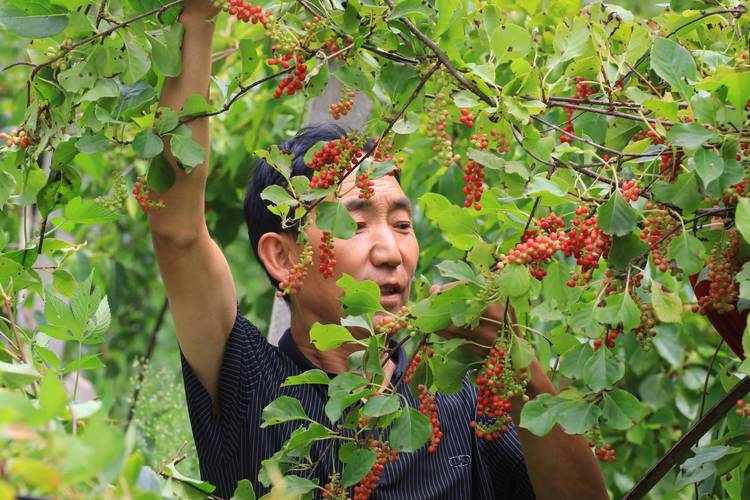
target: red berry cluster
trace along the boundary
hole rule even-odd
[[[354,90],[347,87],[342,93],[342,95],[338,102],[330,105],[329,112],[334,120],[339,120],[342,116],[346,116],[351,109],[353,104],[353,100],[356,94]]]
[[[675,223],[665,212],[657,212],[648,216],[643,222],[644,228],[640,235],[641,239],[645,240],[651,251],[652,260],[655,266],[662,272],[666,272],[669,267],[669,263],[668,259],[663,253],[669,242],[673,239],[675,235],[672,231]]]
[[[735,259],[739,251],[740,237],[735,227],[725,232],[725,237],[712,249],[708,262],[708,276],[710,280],[709,294],[698,299],[702,314],[706,314],[709,307],[720,314],[732,311],[739,297],[739,292],[734,277],[739,270],[739,266]]]
[[[412,359],[404,375],[404,382],[408,384],[411,380],[412,376],[423,359],[425,360],[429,358],[434,354],[434,350],[426,345],[422,345]]]
[[[640,195],[640,189],[637,185],[635,180],[629,180],[622,183],[621,188],[621,193],[624,198],[629,201],[633,202],[637,201]]]
[[[319,188],[326,189],[341,181],[345,175],[352,171],[359,158],[364,153],[357,145],[346,138],[342,138],[336,141],[331,141],[322,146],[321,150],[314,153],[311,161],[306,164],[313,169],[318,174],[312,177],[310,184],[310,188]]]
[[[374,195],[374,191],[372,187],[375,181],[369,180],[369,174],[366,172],[361,174],[357,178],[357,187],[360,191],[358,197],[361,199],[370,199]]]
[[[5,140],[5,145],[10,148],[11,147],[19,147],[23,149],[27,148],[31,145],[31,141],[29,135],[25,130],[21,129],[21,130],[14,129],[8,134],[4,133],[0,133],[0,140]]]
[[[421,384],[417,387],[421,392],[418,397],[420,404],[419,411],[427,417],[430,422],[432,429],[428,451],[430,453],[435,453],[443,436],[443,433],[440,429],[440,422],[437,410],[436,398],[435,395],[430,392],[425,385]]]
[[[621,288],[622,281],[613,275],[610,270],[605,270],[605,277],[603,283],[605,294],[608,295],[618,292]],[[640,288],[643,277],[643,273],[639,273],[634,276],[628,276],[625,280],[629,288]]]
[[[661,155],[659,166],[660,173],[668,177],[669,182],[674,182],[678,175],[682,161],[684,156],[682,152],[678,151],[676,153],[666,152]]]
[[[615,341],[618,336],[618,330],[612,330],[602,339],[595,339],[593,343],[594,345],[594,350],[598,350],[602,345],[604,345],[609,348],[615,348]]]
[[[722,196],[722,199],[725,205],[736,205],[738,202],[738,198],[746,195],[748,192],[747,181],[748,183],[747,177],[736,184],[726,189]]]
[[[271,58],[267,61],[269,65],[274,66],[278,65],[285,69],[289,68],[291,64],[295,64],[294,71],[292,76],[286,76],[278,83],[277,88],[274,92],[274,98],[278,100],[285,91],[287,95],[294,95],[296,91],[302,89],[307,78],[307,67],[304,63],[304,57],[300,55],[296,56],[292,52],[288,52],[280,58]]]
[[[498,152],[502,154],[509,152],[510,148],[510,142],[505,135],[494,130],[491,130],[490,133],[491,136],[496,139],[497,144],[496,145]]]
[[[585,83],[585,79],[580,76],[576,78],[576,94],[573,96],[577,99],[586,99],[595,92],[591,86]],[[573,109],[571,108],[566,108],[567,119],[566,124],[563,128],[564,131],[570,133],[574,133],[574,128],[572,123]],[[567,143],[572,144],[574,138],[564,133],[561,134],[559,139],[560,143]]]
[[[640,311],[640,323],[634,330],[636,338],[644,350],[649,350],[651,346],[651,339],[656,336],[656,332],[654,328],[656,325],[656,319],[655,312],[651,304],[643,301],[635,294],[631,294]]]
[[[750,403],[745,403],[742,399],[738,399],[736,405],[736,415],[745,417],[750,416]]]
[[[474,127],[473,126],[473,119],[468,109],[461,109],[460,112],[462,116],[461,117],[459,121],[463,123],[468,128]]]
[[[583,206],[575,210],[576,218],[571,221],[572,227],[566,230],[562,230],[565,226],[564,221],[553,213],[540,219],[539,225],[542,230],[528,230],[520,242],[505,255],[501,255],[497,268],[501,269],[508,263],[531,266],[530,273],[538,279],[542,279],[547,273],[544,267],[557,251],[561,251],[567,256],[574,256],[581,271],[573,274],[566,284],[569,286],[584,285],[591,280],[593,270],[598,268],[600,258],[607,256],[612,241],[599,228],[596,217],[586,218],[589,212],[588,207]]]
[[[297,261],[289,272],[286,278],[279,283],[276,295],[282,297],[287,294],[295,294],[301,287],[304,280],[308,275],[308,270],[312,262],[312,247],[308,241],[304,246],[302,251]]]
[[[596,446],[594,442],[590,440],[589,445],[594,448],[594,452],[599,459],[603,462],[616,462],[616,451],[612,445],[607,443],[600,446]]]
[[[359,485],[355,486],[353,500],[365,500],[369,499],[375,489],[386,464],[395,462],[398,458],[398,452],[390,448],[387,442],[381,443],[373,439],[371,442],[370,448],[376,453],[377,457],[375,463],[362,480]]]
[[[463,190],[466,195],[464,203],[464,207],[470,207],[473,205],[476,211],[481,210],[480,200],[483,193],[483,179],[485,175],[483,165],[474,161],[474,160],[469,159],[465,168],[463,179],[466,183],[466,184]]]
[[[739,161],[741,160],[743,156],[746,157],[750,156],[750,141],[741,141],[739,147],[740,147],[740,151],[736,154],[736,160]]]
[[[403,329],[411,328],[407,321],[409,314],[407,306],[403,306],[397,315],[392,317],[388,316],[381,319],[375,326],[376,335],[384,333],[390,336],[397,333]]]
[[[336,264],[336,260],[334,257],[334,244],[332,235],[328,232],[323,232],[321,238],[321,242],[319,246],[319,262],[318,271],[322,274],[323,278],[327,279],[333,276],[334,268]]]
[[[344,494],[345,492],[344,488],[340,486],[336,486],[334,483],[330,482],[324,485],[324,490],[322,494],[322,498],[329,498],[333,499],[342,498],[347,498]]]
[[[226,2],[214,2],[214,7],[220,7],[229,14],[246,23],[250,22],[254,24],[260,23],[265,26],[271,16],[270,10],[264,14],[261,6],[253,6],[252,3],[241,0],[229,0]]]
[[[490,350],[476,378],[476,383],[479,388],[476,418],[470,424],[475,430],[475,436],[489,440],[498,439],[508,428],[508,424],[512,421],[511,410],[511,398],[525,395],[525,380],[519,380],[509,364],[509,354],[502,339],[498,339],[495,345]],[[481,422],[482,418],[492,419],[490,423]]]
[[[139,177],[136,182],[133,192],[139,205],[144,212],[156,209],[160,209],[165,207],[164,200],[161,198],[155,201],[150,198],[151,191],[146,182],[146,177]]]

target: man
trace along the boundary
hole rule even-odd
[[[148,214],[160,271],[166,287],[181,351],[189,410],[203,477],[217,485],[217,495],[229,498],[238,479],[252,479],[257,493],[266,492],[257,479],[260,462],[278,450],[295,426],[289,423],[260,429],[262,408],[283,393],[298,398],[311,418],[325,422],[326,393],[317,386],[278,387],[286,377],[316,367],[333,374],[346,370],[346,358],[357,346],[346,345],[323,353],[310,344],[309,331],[314,322],[337,323],[341,315],[335,278],[326,280],[313,270],[299,292],[290,299],[291,327],[275,348],[237,311],[237,297],[229,266],[209,234],[204,217],[204,196],[208,159],[188,176],[177,167],[167,145],[166,154],[176,173],[177,181],[163,197],[167,208]],[[438,412],[445,435],[434,455],[424,449],[402,454],[396,462],[386,465],[374,498],[608,498],[596,460],[581,436],[569,436],[557,428],[542,439],[514,427],[499,441],[478,440],[468,424],[476,412],[476,391],[467,381],[457,394],[438,397]],[[394,313],[407,302],[419,251],[411,220],[411,205],[394,176],[375,180],[373,199],[362,203],[355,188],[341,198],[357,222],[357,234],[350,240],[336,241],[336,272],[373,280],[381,286],[383,307]],[[211,62],[212,18],[217,12],[208,0],[187,0],[180,21],[185,27],[182,75],[165,81],[160,104],[178,110],[191,94],[208,94]],[[301,251],[293,232],[281,231],[278,218],[268,212],[258,196],[264,187],[281,181],[267,165],[259,167],[244,206],[252,248],[274,283],[284,280]],[[335,125],[308,129],[281,146],[294,156],[294,174],[305,173],[303,154],[317,142],[337,139],[342,133]],[[487,321],[473,331],[453,327],[445,334],[469,337],[484,345],[492,344],[498,328]],[[555,390],[537,360],[530,367],[529,397]],[[385,364],[386,380],[396,380],[408,362],[402,350]],[[204,118],[190,122],[194,138],[209,151],[208,121]],[[332,471],[330,460],[324,459],[314,475],[323,485]],[[402,382],[396,388],[409,404],[419,406]],[[313,225],[306,232],[311,242],[320,242],[321,231]],[[493,304],[484,315],[501,320],[502,307]],[[522,401],[514,402],[513,419],[518,422]],[[349,176],[342,191],[346,192],[355,177]],[[323,449],[313,447],[314,458]]]

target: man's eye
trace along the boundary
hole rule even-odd
[[[403,223],[398,223],[397,226],[400,229],[407,230],[411,229],[412,226],[411,223],[407,222],[401,222]]]
[[[367,225],[363,222],[357,222],[357,230],[362,229]]]

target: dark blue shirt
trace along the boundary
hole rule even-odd
[[[257,481],[261,461],[272,456],[295,429],[302,425],[299,420],[260,429],[262,409],[280,395],[298,398],[311,419],[331,426],[324,412],[328,392],[324,385],[305,385],[279,388],[287,376],[296,375],[315,367],[298,349],[288,329],[277,346],[273,346],[239,311],[226,344],[219,380],[219,415],[213,415],[211,397],[195,376],[186,359],[182,356],[183,375],[189,414],[198,455],[202,479],[217,485],[214,494],[226,498],[231,497],[238,481],[250,478],[259,497],[270,491]],[[413,453],[401,453],[397,461],[386,465],[372,498],[392,500],[437,499],[529,499],[535,496],[527,472],[516,429],[512,427],[498,442],[476,438],[469,424],[475,415],[477,400],[476,389],[464,378],[462,390],[454,394],[437,394],[437,409],[444,435],[436,453],[429,454],[426,446]],[[321,485],[327,483],[332,470],[331,457],[321,461],[315,475]],[[419,408],[419,402],[410,392],[407,385],[401,382],[396,389],[412,407]],[[408,365],[403,349],[397,353],[395,379]],[[311,450],[313,462],[324,452],[326,443],[317,442]]]

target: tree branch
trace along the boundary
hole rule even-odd
[[[741,398],[750,391],[750,377],[746,376],[729,391],[716,405],[673,445],[667,453],[653,465],[624,498],[623,500],[634,500],[644,498],[653,487],[676,465],[681,464],[685,456],[698,441],[705,434],[734,407],[737,400]]]

